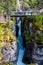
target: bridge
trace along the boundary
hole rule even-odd
[[[29,16],[34,15],[38,15],[39,13],[39,11],[34,12],[30,11],[24,11],[20,12],[16,11],[12,11],[8,14],[10,14],[10,16],[16,16],[14,17],[20,16],[22,16],[31,15]]]

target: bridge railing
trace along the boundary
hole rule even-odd
[[[12,11],[8,14],[13,15],[17,15],[15,16],[22,15],[35,15],[39,14],[39,12],[35,12],[29,11],[24,11],[20,12],[16,11]]]

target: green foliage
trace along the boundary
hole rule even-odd
[[[0,65],[11,65],[7,63],[2,62],[4,63],[0,63]]]
[[[30,5],[31,3],[30,7],[34,8],[35,7],[38,5],[39,1],[37,0],[31,0]]]
[[[0,6],[0,17],[2,15],[3,7]]]
[[[34,63],[35,64],[32,63],[30,64],[26,64],[29,65],[37,65]]]
[[[27,32],[28,30],[29,32],[28,25],[27,23],[32,22],[33,26],[31,33],[32,32],[33,33],[31,37],[30,37],[29,33],[26,32],[25,35],[26,40],[31,41],[33,37],[35,41],[39,43],[43,44],[43,15],[38,15],[29,17],[28,16],[24,19],[26,19],[25,22],[26,22],[24,26],[24,28]],[[27,26],[26,27],[26,25],[27,25]],[[35,32],[34,33],[34,31],[35,31]]]
[[[41,29],[43,29],[43,15],[38,15],[35,17],[36,19],[35,25],[39,27]]]
[[[43,15],[39,15],[35,16],[35,18],[36,22],[35,20],[35,26],[37,26],[39,28],[40,34],[34,36],[36,41],[42,44],[43,44],[43,31],[42,33],[43,29]]]
[[[16,10],[16,0],[2,0],[1,3],[1,7],[3,7],[5,12],[8,14],[9,14],[9,11],[12,10]]]
[[[7,63],[6,63],[2,62],[4,63],[0,63],[0,65],[17,65],[11,62]]]
[[[30,43],[31,42],[31,38],[29,34],[25,34],[26,41],[27,39]]]
[[[12,62],[10,62],[10,65],[17,65]]]
[[[29,1],[30,0],[25,0],[27,1],[23,2],[24,7],[29,8],[30,7],[28,3]]]
[[[3,55],[0,51],[0,58],[4,57],[3,56]]]
[[[38,6],[39,2],[39,0],[25,0],[25,3],[23,0],[23,5],[24,9],[27,8],[36,8]]]

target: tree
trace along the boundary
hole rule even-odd
[[[16,10],[16,0],[2,0],[1,2],[0,0],[1,5],[0,6],[4,8],[4,10],[8,15],[9,13],[9,11],[12,10]]]
[[[39,0],[31,0],[30,5],[31,8],[33,8],[37,7],[38,3],[39,5]]]
[[[24,0],[26,1],[23,0],[23,6],[22,7],[23,9],[28,8],[36,8],[38,5],[39,4],[39,0]]]
[[[31,7],[29,5],[29,0],[23,0],[22,3],[22,9],[24,10]]]

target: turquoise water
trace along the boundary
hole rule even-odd
[[[17,24],[19,28],[18,35],[18,39],[19,43],[18,41],[19,47],[19,53],[18,58],[17,65],[25,65],[22,61],[24,53],[25,48],[24,50],[23,45],[23,40],[21,36],[21,21],[19,17],[17,19],[18,24]]]
[[[25,65],[22,61],[23,56],[24,52],[23,48],[22,50],[21,48],[19,51],[18,62],[17,60],[17,65]]]
[[[20,47],[18,58],[17,65],[27,65],[22,62],[22,61],[25,49],[23,47],[23,42],[22,37],[18,37],[19,43],[19,49]]]

